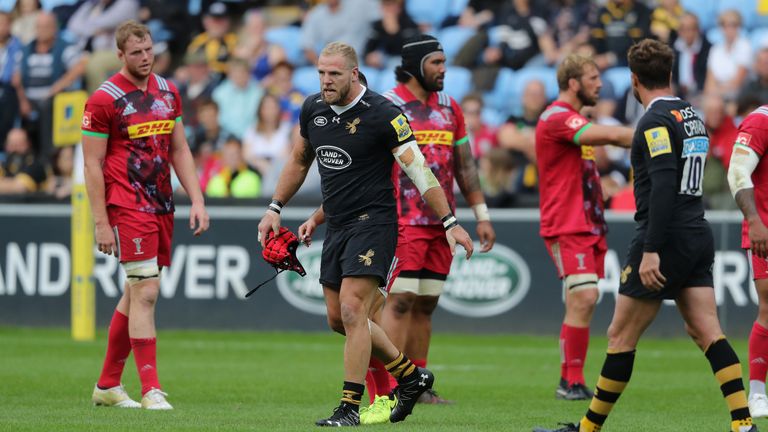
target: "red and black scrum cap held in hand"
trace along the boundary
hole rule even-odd
[[[265,247],[262,252],[263,259],[278,271],[273,277],[263,282],[256,287],[249,291],[246,295],[247,298],[262,286],[276,277],[276,275],[285,270],[295,271],[302,277],[306,275],[305,270],[297,258],[296,253],[299,243],[299,239],[291,231],[284,227],[280,227],[279,232],[275,235],[273,231],[268,231],[265,243]]]

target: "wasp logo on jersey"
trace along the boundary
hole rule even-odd
[[[375,252],[371,249],[369,249],[366,253],[365,255],[358,255],[358,260],[366,266],[371,266],[372,264],[372,259],[375,254]]]
[[[399,142],[403,142],[408,138],[412,136],[412,132],[406,118],[402,113],[390,122],[392,126],[395,130],[397,134]]]
[[[622,271],[621,273],[620,280],[621,283],[625,283],[627,282],[628,278],[632,271],[632,267],[628,264]]]
[[[166,134],[172,134],[175,122],[174,120],[161,120],[159,121],[154,121],[128,126],[127,130],[130,139],[134,139],[146,137],[151,135]]]
[[[666,127],[661,126],[644,131],[644,135],[652,158],[664,154],[670,153],[672,152],[669,134]]]
[[[351,122],[346,122],[345,129],[349,131],[350,134],[355,134],[357,130],[357,125],[359,125],[361,121],[359,117],[357,117]]]

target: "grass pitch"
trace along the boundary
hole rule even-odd
[[[93,407],[89,398],[101,367],[106,341],[105,332],[98,333],[96,342],[84,343],[72,342],[66,329],[36,329],[4,327],[0,329],[0,431],[314,431],[313,421],[328,416],[339,401],[342,380],[342,337],[327,333],[288,333],[160,331],[158,350],[160,379],[175,410],[168,413]],[[363,427],[370,430],[429,431],[530,431],[534,425],[555,426],[558,421],[577,421],[589,403],[556,401],[553,394],[559,375],[559,357],[556,337],[451,335],[439,334],[434,336],[429,366],[436,374],[436,388],[444,397],[458,401],[452,406],[418,406],[404,423]],[[608,420],[605,431],[728,431],[729,415],[707,361],[691,341],[647,339],[640,343],[632,381]],[[590,388],[595,382],[604,357],[606,338],[593,338],[585,374]],[[128,392],[137,399],[140,387],[132,357],[128,360],[123,380]],[[745,339],[731,341],[743,361],[747,357]],[[760,427],[768,429],[768,420],[757,420]]]

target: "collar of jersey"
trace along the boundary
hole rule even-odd
[[[334,105],[329,105],[332,110],[338,115],[342,114],[356,105],[360,101],[367,90],[367,88],[361,84],[362,90],[359,94],[353,101],[348,104],[344,106]]]
[[[650,110],[653,104],[659,100],[670,101],[680,100],[680,98],[679,97],[669,96],[661,96],[654,99],[650,102],[646,108],[646,111]]]

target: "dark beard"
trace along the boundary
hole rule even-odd
[[[577,93],[577,97],[583,106],[595,106],[597,102],[597,98],[592,99],[583,91],[583,87],[582,86]]]
[[[431,92],[438,92],[443,90],[444,88],[444,84],[438,84],[436,77],[433,81],[429,82],[425,82],[427,81],[422,78],[419,78],[418,80],[419,82],[426,91]]]

